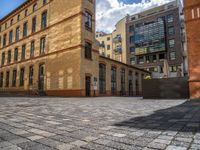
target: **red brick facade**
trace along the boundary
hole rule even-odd
[[[187,39],[188,46],[187,44],[188,50],[189,70],[189,79],[190,91],[190,95],[191,99],[196,99],[200,98],[200,1],[198,0],[184,0],[184,7],[185,5],[184,11],[186,27]]]

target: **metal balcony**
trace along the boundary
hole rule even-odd
[[[122,38],[121,35],[116,36],[114,39],[113,37],[113,41],[114,43],[118,43],[122,42]]]
[[[122,48],[123,47],[119,46],[115,48],[114,51],[116,53],[122,53]]]

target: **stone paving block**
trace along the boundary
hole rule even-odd
[[[87,142],[91,142],[98,139],[98,137],[88,136],[89,137],[85,137],[83,140]]]
[[[38,144],[34,146],[28,148],[28,150],[57,150],[55,149],[41,144]]]
[[[184,141],[179,141],[173,140],[175,141],[172,141],[171,145],[173,145],[181,147],[189,147],[191,143],[183,142]]]
[[[9,147],[7,146],[12,146],[13,144],[9,142],[5,141],[4,142],[0,142],[0,148]]]
[[[56,148],[56,149],[61,150],[70,150],[75,147],[74,145],[66,144],[60,144],[62,145],[58,145]]]
[[[42,130],[36,129],[31,129],[27,131],[43,136],[48,137],[53,136],[56,134],[48,132]]]
[[[126,135],[125,134],[115,133],[114,132],[113,136],[118,137],[125,137]]]
[[[77,141],[71,142],[70,145],[74,145],[78,147],[82,146],[87,144],[87,142],[82,141],[78,140]]]
[[[200,150],[200,144],[192,144],[190,148],[192,149],[199,150]]]
[[[97,144],[93,143],[89,143],[89,144],[81,146],[81,148],[88,150],[117,150],[115,149],[110,147],[104,146]]]
[[[186,138],[180,137],[176,137],[175,140],[178,141],[189,143],[192,142],[193,139],[191,138]]]
[[[58,125],[62,124],[61,123],[52,121],[46,121],[47,124]]]
[[[38,142],[44,145],[48,146],[52,148],[55,148],[59,145],[61,145],[65,143],[61,142],[47,138],[43,138],[35,141]]]
[[[161,135],[156,138],[160,139],[167,140],[171,140],[175,137],[174,136],[162,135]]]
[[[171,143],[171,140],[158,139],[156,139],[152,142],[158,143],[165,144],[167,145]]]
[[[0,149],[2,150],[23,150],[21,148],[14,145],[10,146],[6,147]]]
[[[20,138],[16,139],[9,141],[10,143],[14,144],[18,144],[26,142],[30,141],[29,140],[25,138]]]
[[[166,150],[187,150],[187,148],[185,147],[173,146],[172,147],[171,145],[167,147]]]
[[[147,147],[150,148],[163,150],[168,146],[165,144],[152,142],[150,144],[149,143]]]
[[[33,141],[38,140],[44,138],[44,137],[36,135],[34,136],[26,137],[30,140]]]

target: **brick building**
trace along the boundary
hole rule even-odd
[[[6,91],[36,94],[44,93],[48,95],[59,96],[92,96],[95,88],[96,95],[99,95],[99,89],[101,89],[101,95],[111,95],[111,90],[110,83],[104,77],[108,77],[111,76],[110,71],[102,72],[100,68],[104,62],[104,66],[116,64],[116,69],[119,70],[124,69],[124,76],[117,75],[115,79],[123,82],[121,82],[124,87],[118,89],[115,85],[115,94],[122,93],[121,95],[127,95],[128,91],[128,72],[129,70],[137,74],[140,81],[137,81],[137,86],[141,86],[141,80],[144,75],[149,74],[149,72],[136,68],[131,67],[124,64],[118,64],[99,56],[98,47],[95,38],[95,0],[76,0],[72,1],[60,0],[27,0],[20,6],[0,20],[0,58],[1,62],[0,67],[0,91],[2,92]],[[138,90],[131,88],[131,92],[139,91]],[[135,75],[131,77],[135,79]],[[118,91],[123,90],[123,93]],[[141,88],[139,90],[141,93]]]
[[[200,1],[196,0],[184,0],[184,11],[186,28],[187,40],[188,53],[189,67],[189,81],[190,91],[190,95],[192,99],[200,98],[200,55],[200,27],[199,29],[200,23]]]

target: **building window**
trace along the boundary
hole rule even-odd
[[[192,18],[193,20],[195,17],[194,13],[194,9],[191,10]]]
[[[130,33],[134,32],[134,25],[130,25],[132,26],[129,26],[129,31]]]
[[[165,54],[163,53],[161,54],[159,54],[159,59],[160,61],[164,61],[165,57]]]
[[[110,41],[110,37],[107,37],[107,41]]]
[[[170,72],[177,72],[177,66],[170,66],[169,69],[170,67]]]
[[[172,48],[175,46],[175,40],[174,39],[170,39],[169,42],[169,47]]]
[[[173,14],[171,14],[167,16],[167,22],[170,23],[174,21],[174,17]]]
[[[85,42],[85,58],[90,59],[92,58],[92,44],[88,42]]]
[[[16,85],[17,72],[17,70],[13,70],[12,85],[14,88]]]
[[[130,36],[129,41],[130,43],[134,43],[134,36]]]
[[[7,34],[4,34],[3,39],[3,47],[5,47],[7,42]]]
[[[110,50],[110,45],[107,45],[107,50]]]
[[[176,52],[170,52],[170,60],[175,60],[176,58]]]
[[[28,22],[25,22],[23,26],[23,37],[27,36],[28,30]]]
[[[21,68],[20,73],[20,86],[23,86],[24,84],[24,75],[25,69],[23,68]]]
[[[18,41],[19,40],[20,32],[20,27],[17,27],[16,30],[16,34],[15,41]]]
[[[24,60],[26,55],[26,44],[22,45],[22,51],[21,56],[21,60]]]
[[[7,61],[8,65],[11,61],[11,50],[8,51]]]
[[[200,18],[200,8],[197,8],[197,17]]]
[[[131,54],[134,53],[135,53],[135,47],[130,47],[130,49],[129,49]]]
[[[17,17],[18,22],[20,19],[20,13]]]
[[[2,55],[1,64],[4,65],[5,63],[5,52],[3,52]]]
[[[45,29],[47,26],[47,11],[43,12],[42,15],[41,20],[42,18],[41,23],[41,29]]]
[[[13,40],[13,31],[12,29],[9,33],[9,44],[11,44]]]
[[[33,85],[33,77],[34,71],[33,66],[30,66],[29,69],[29,85]]]
[[[14,55],[14,60],[15,62],[18,61],[18,48],[15,48]]]
[[[46,38],[44,37],[40,39],[40,54],[45,54],[46,40]]]
[[[99,64],[99,88],[100,92],[99,90],[100,94],[105,94],[106,92],[106,68],[105,64]]]
[[[0,75],[0,87],[3,87],[3,72],[1,72]]]
[[[33,41],[31,42],[30,53],[30,57],[33,57],[34,56],[35,46],[35,41]]]
[[[139,56],[138,60],[139,62],[139,64],[143,64],[144,62],[144,56]]]
[[[11,19],[10,24],[11,27],[13,24],[13,19]]]
[[[121,89],[120,93],[121,97],[122,95],[126,95],[125,90],[125,69],[121,69]]]
[[[153,55],[153,61],[154,63],[157,62],[157,55]]]
[[[35,12],[37,8],[37,4],[36,2],[33,6],[33,12]]]
[[[135,65],[135,57],[131,57],[133,58],[130,58],[130,63],[131,65]]]
[[[0,48],[1,46],[1,35],[0,37]]]
[[[44,6],[47,2],[47,0],[43,0],[43,4]]]
[[[6,85],[4,86],[9,87],[9,82],[10,72],[8,70],[6,73]]]
[[[26,9],[25,12],[25,16],[29,15],[28,14],[28,9]]]
[[[32,32],[33,34],[36,30],[36,17],[32,18]]]
[[[150,61],[151,56],[146,56],[146,63],[150,63],[151,59]]]
[[[116,94],[116,90],[117,82],[116,83],[117,78],[116,69],[117,71],[116,67],[111,67],[111,89],[112,95],[115,95]]]
[[[168,30],[169,35],[174,35],[175,34],[175,30],[174,27],[169,27]]]
[[[164,66],[160,66],[160,73],[163,73],[164,72],[163,67]]]
[[[7,23],[5,23],[5,29],[7,29]]]
[[[86,28],[90,29],[91,31],[92,27],[92,16],[89,12],[85,12],[85,24]]]

